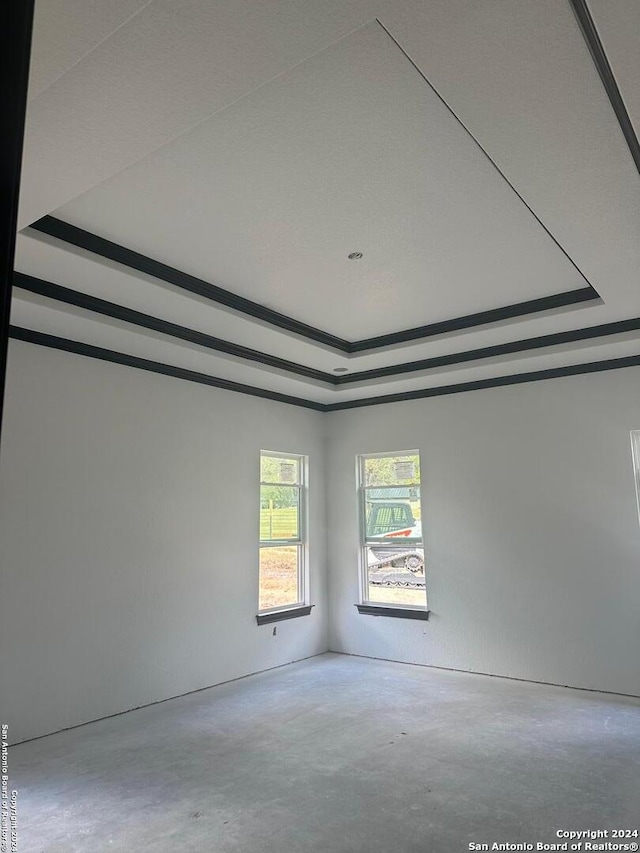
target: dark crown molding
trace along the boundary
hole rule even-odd
[[[19,327],[11,326],[9,336],[13,339],[105,361],[222,389],[293,405],[324,413],[448,395],[472,391],[625,368],[640,365],[640,355],[602,361],[579,364],[526,373],[509,375],[377,397],[352,400],[329,404],[303,399],[170,365]]]
[[[140,369],[145,371],[173,377],[209,386],[284,403],[324,412],[327,406],[320,403],[220,378],[168,364],[142,358],[68,339],[10,325],[10,338],[104,361]]]
[[[360,354],[368,351],[416,341],[463,330],[536,314],[599,299],[599,294],[591,285],[557,294],[467,315],[392,333],[352,342],[339,338],[202,280],[51,216],[46,216],[29,226],[34,230],[137,271],[151,276],[187,291],[310,341],[347,354]]]
[[[106,300],[15,271],[13,279],[14,287],[54,300],[140,327],[151,330],[219,352],[279,369],[288,373],[333,384],[334,375],[212,336],[138,311]]]
[[[346,352],[348,342],[250,300],[163,263],[51,216],[46,216],[28,226],[39,232],[155,278],[229,308],[305,338]]]
[[[0,83],[2,111],[2,131],[0,135],[0,372],[0,431],[2,424],[12,290],[12,276],[14,264],[19,195],[28,85],[29,67],[34,10],[34,0],[23,0],[16,2],[7,1],[0,6]]]
[[[335,411],[422,399],[479,390],[520,384],[577,375],[593,373],[635,366],[640,366],[640,355],[560,367],[518,374],[514,374],[414,391],[340,402],[325,406],[324,411]]]
[[[591,285],[561,294],[363,340],[350,342],[315,328],[53,217],[47,216],[30,226],[40,232],[176,286],[293,334],[348,354],[357,353],[525,316],[600,298]],[[625,332],[640,329],[640,320],[635,319],[499,345],[337,377],[173,324],[111,303],[17,273],[16,285],[31,291],[236,356],[276,367],[285,371],[338,385],[431,368]],[[410,400],[616,369],[640,365],[640,355],[518,374],[415,391],[325,405],[225,380],[188,370],[17,327],[10,327],[10,337],[24,341],[204,384],[326,412]],[[570,0],[577,21],[608,96],[636,166],[640,173],[640,145],[591,14],[585,0]],[[465,130],[575,268],[575,264],[491,158],[389,31],[382,27]],[[18,60],[24,60],[29,51],[21,42],[18,46]],[[18,101],[26,95],[26,77],[18,88]]]
[[[358,371],[340,376],[284,359],[197,331],[100,298],[15,271],[13,279],[14,287],[60,302],[191,343],[216,352],[221,352],[242,359],[278,369],[288,374],[312,379],[334,387],[413,373],[562,345],[640,330],[640,319],[632,319],[541,336],[368,370]]]
[[[276,368],[290,374],[302,376],[336,386],[390,377],[523,352],[609,336],[640,330],[640,319],[632,319],[541,336],[384,367],[355,372],[342,376],[338,376],[196,331],[108,301],[15,271],[14,276],[14,286],[20,289],[131,324],[199,345],[208,349]]]
[[[504,343],[385,367],[356,372],[334,378],[336,386],[386,377],[397,376],[414,372],[434,369],[536,350],[617,335],[640,330],[640,317],[591,327],[571,330]]]
[[[570,0],[572,8],[584,38],[611,104],[637,169],[640,173],[640,143],[625,105],[596,27],[588,7],[586,0]]]
[[[453,333],[464,330],[490,325],[508,320],[556,310],[560,308],[600,299],[599,295],[592,285],[578,289],[476,313],[403,331],[352,342],[349,352],[354,354],[376,349]]]
[[[349,341],[307,324],[156,260],[51,216],[46,216],[29,226],[37,231],[161,280],[275,327],[346,354],[359,353],[513,319],[597,299],[599,295],[575,262],[473,134],[412,58],[380,20],[376,19],[377,24],[411,65],[496,172],[584,281],[584,287],[547,297],[527,301],[399,331],[355,341]]]

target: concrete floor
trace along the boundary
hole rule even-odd
[[[10,748],[10,787],[18,789],[19,853],[82,853],[162,851],[312,853],[453,853],[470,850],[470,843],[521,842],[557,842],[556,830],[640,829],[640,700],[334,654],[330,654]]]

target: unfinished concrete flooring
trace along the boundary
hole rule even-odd
[[[453,853],[470,850],[470,844],[560,842],[558,830],[640,829],[640,700],[360,658],[329,654],[20,745],[10,749],[10,787],[18,790],[19,853],[102,853],[106,851],[193,851],[199,853],[325,853],[331,851],[355,853]]]

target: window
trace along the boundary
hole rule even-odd
[[[306,475],[307,457],[283,453],[262,451],[260,463],[260,548],[259,571],[259,613],[305,605],[305,579]]]
[[[361,600],[363,604],[426,610],[427,604],[425,576],[425,559],[422,534],[422,516],[420,494],[420,460],[418,451],[371,454],[358,457],[359,502],[361,535]]]

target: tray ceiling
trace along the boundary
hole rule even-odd
[[[461,125],[376,21],[254,92],[155,153],[59,209],[54,216],[209,281],[339,337],[356,340],[412,327],[417,316],[426,324],[579,288],[588,284]],[[361,260],[347,260],[353,250],[365,254]]]
[[[640,177],[570,3],[437,2],[249,3],[241,16],[236,4],[56,0],[56,16],[42,0],[37,4],[21,202],[12,323],[16,337],[100,357],[180,375],[188,370],[244,392],[280,395],[321,409],[450,387],[483,387],[526,372],[576,370],[582,365],[639,363]],[[640,71],[629,33],[636,12],[622,0],[611,4],[574,2],[590,11],[633,121]]]

